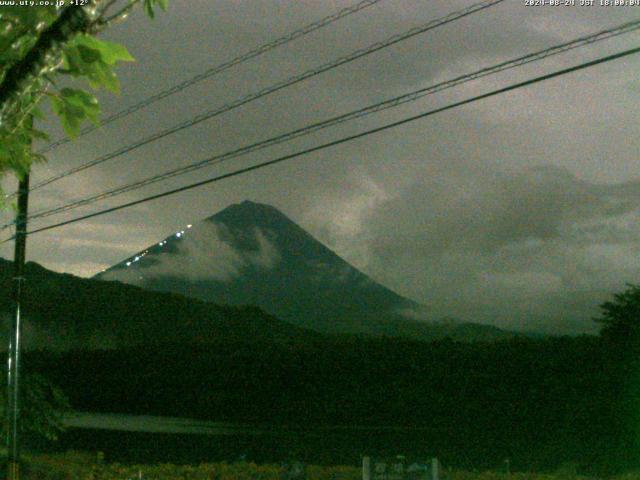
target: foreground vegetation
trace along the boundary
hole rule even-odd
[[[98,463],[94,455],[74,452],[68,454],[32,456],[27,458],[23,472],[25,480],[127,480],[131,479],[162,480],[186,479],[193,480],[207,480],[211,479],[222,480],[279,480],[281,468],[277,465],[260,465],[244,462],[231,464],[221,463],[200,464],[196,466],[164,464],[150,465],[124,465],[116,463]],[[331,467],[309,466],[307,472],[307,480],[358,480],[362,477],[360,470],[354,467],[338,466]]]
[[[635,349],[626,349],[595,337],[534,340],[518,339],[503,342],[468,344],[446,341],[427,343],[385,339],[362,341],[341,340],[284,344],[239,344],[173,345],[157,348],[65,352],[57,355],[42,351],[25,354],[25,364],[60,386],[69,397],[73,409],[81,411],[185,417],[253,425],[289,426],[282,436],[260,437],[230,454],[240,455],[244,449],[267,455],[290,430],[301,430],[299,439],[292,439],[309,463],[331,459],[344,464],[366,451],[374,455],[402,453],[413,456],[436,455],[447,465],[463,469],[493,469],[509,457],[517,470],[552,470],[567,462],[577,462],[580,471],[592,473],[618,473],[639,467],[637,401],[640,367]],[[394,426],[407,430],[378,432],[335,430],[320,437],[306,435],[305,429],[339,425]]]
[[[126,480],[134,479],[165,480],[280,480],[280,467],[276,465],[258,465],[254,463],[213,463],[196,465],[175,465],[169,464],[147,465],[125,465],[114,463],[105,464],[97,462],[95,455],[74,452],[65,454],[28,457],[23,471],[25,480]],[[442,480],[588,480],[593,477],[576,475],[573,465],[566,465],[552,473],[510,473],[491,471],[477,472],[458,470],[444,470],[441,475]],[[363,477],[360,468],[352,466],[333,466],[329,467],[311,465],[307,466],[307,480],[359,480]],[[640,474],[635,473],[611,478],[613,480],[638,480]]]
[[[401,452],[411,458],[436,456],[453,469],[497,470],[508,457],[514,470],[548,472],[572,461],[580,473],[603,476],[640,469],[640,288],[632,287],[603,306],[601,337],[513,339],[496,342],[461,343],[446,339],[430,343],[388,338],[362,339],[351,337],[292,337],[275,341],[250,337],[240,340],[208,338],[200,342],[137,346],[110,350],[40,351],[25,352],[25,370],[40,374],[67,394],[72,408],[80,411],[185,417],[249,425],[266,430],[268,434],[191,439],[179,438],[166,450],[167,436],[146,436],[89,432],[77,443],[83,432],[71,431],[61,437],[62,448],[105,450],[110,460],[146,463],[216,461],[244,457],[263,463],[276,462],[294,448],[297,456],[310,464],[354,464],[363,452],[384,457]]]

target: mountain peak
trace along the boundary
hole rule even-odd
[[[153,290],[176,293],[219,304],[240,305],[255,305],[289,323],[318,331],[332,333],[350,333],[428,338],[436,331],[438,337],[457,329],[459,325],[435,325],[411,320],[404,312],[417,310],[421,306],[379,284],[343,259],[279,210],[271,205],[246,200],[231,205],[200,222],[194,224],[97,275],[99,279],[120,281]]]
[[[277,212],[281,214],[281,212],[274,207],[270,205],[249,200],[244,200],[239,203],[232,204],[222,211],[230,209],[248,211],[264,211]]]
[[[392,334],[408,320],[398,312],[416,308],[416,304],[379,284],[343,259],[279,210],[271,205],[246,200],[232,205],[196,224],[165,239],[98,275],[103,280],[118,280],[158,291],[169,291],[220,304],[240,305],[245,304],[257,305],[269,313],[291,323],[320,331]]]
[[[232,204],[219,212],[205,219],[215,223],[240,223],[244,222],[249,223],[271,223],[275,221],[281,222],[294,223],[284,214],[279,210],[271,205],[255,202],[249,200],[245,200],[239,203]]]
[[[240,203],[233,204],[206,219],[203,223],[216,226],[225,241],[233,243],[235,248],[255,249],[257,231],[279,244],[279,250],[286,254],[286,252],[303,252],[314,257],[323,256],[334,253],[313,237],[304,229],[282,212],[271,205],[246,200]]]

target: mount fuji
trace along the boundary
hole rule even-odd
[[[264,204],[245,201],[231,206],[196,224],[191,225],[120,262],[95,276],[99,280],[118,281],[151,290],[176,293],[218,304],[239,305],[255,305],[291,324],[325,333],[347,333],[409,337],[419,339],[432,339],[447,336],[460,339],[486,339],[499,338],[510,334],[494,327],[468,323],[414,321],[407,313],[425,310],[418,304],[381,285],[347,262],[274,207]]]

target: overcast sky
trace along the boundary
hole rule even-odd
[[[593,331],[597,305],[630,282],[640,282],[640,80],[639,54],[503,95],[282,164],[141,206],[29,237],[28,258],[52,269],[88,277],[175,231],[245,199],[272,204],[361,270],[395,291],[426,305],[433,314],[513,328],[554,332]],[[123,184],[443,80],[640,17],[640,7],[528,7],[523,0],[508,0],[500,5],[423,34],[144,147],[132,153],[32,193],[32,211]],[[122,95],[100,95],[105,113],[113,113],[145,97],[346,6],[355,0],[172,0],[169,11],[152,21],[137,13],[104,36],[127,46],[138,61],[120,68]],[[470,0],[383,0],[378,4],[197,85],[50,153],[49,164],[35,167],[34,182],[114,150],[130,142],[317,65],[474,3]],[[39,226],[204,178],[395,120],[537,75],[639,45],[640,34],[633,33],[465,85],[377,115],[104,202],[34,224]],[[10,259],[13,246],[4,244],[0,255]],[[53,122],[48,128],[56,139],[61,133]]]

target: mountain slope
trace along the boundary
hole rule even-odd
[[[195,225],[186,228],[97,275],[98,279],[119,281],[158,291],[174,292],[215,303],[237,305],[256,305],[290,323],[327,333],[356,333],[433,339],[448,335],[463,339],[468,337],[490,339],[504,336],[505,332],[493,327],[468,324],[449,324],[417,322],[404,317],[402,312],[420,310],[418,304],[377,283],[348,263],[275,208],[267,205],[246,201],[231,206]]]
[[[24,338],[27,348],[110,348],[143,345],[147,347],[171,342],[187,344],[196,343],[248,341],[252,342],[295,341],[314,339],[319,335],[283,322],[256,307],[242,307],[220,306],[170,293],[149,292],[137,287],[114,282],[103,282],[52,272],[30,261],[26,266],[27,283],[23,304],[23,314],[26,321]],[[11,309],[11,285],[12,263],[0,258],[0,309],[6,330]]]

